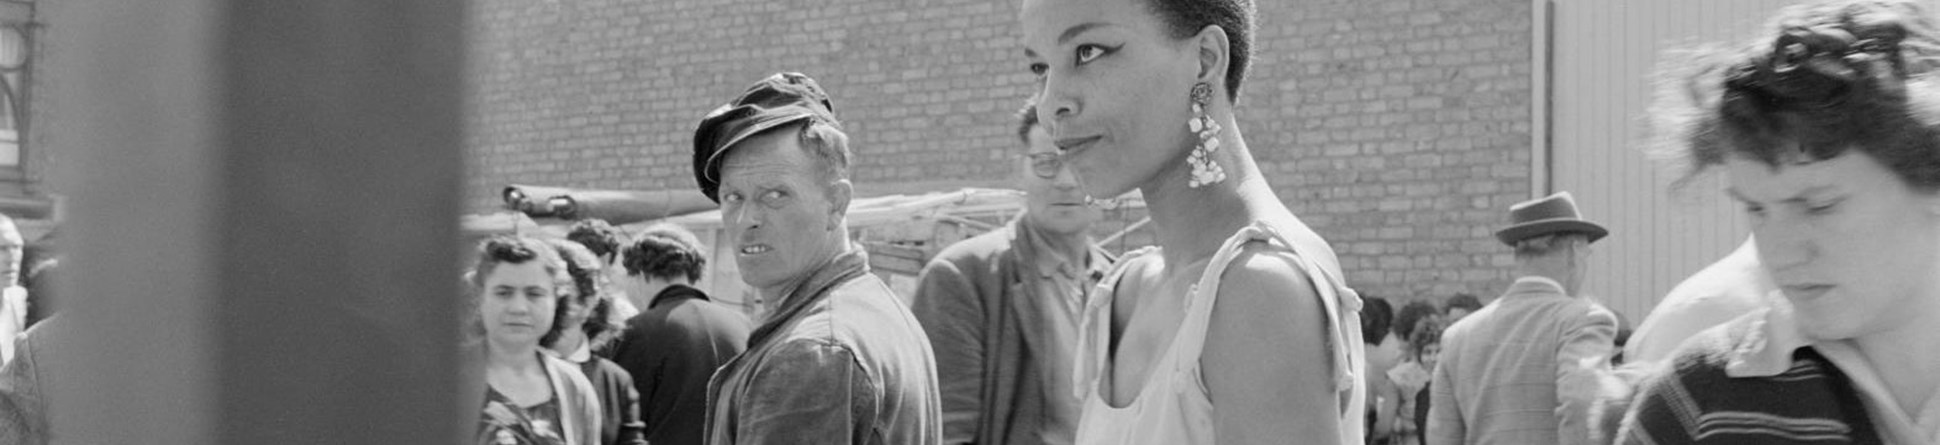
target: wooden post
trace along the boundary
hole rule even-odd
[[[50,148],[61,161],[50,180],[71,197],[63,239],[69,308],[65,328],[47,332],[54,424],[61,443],[277,444],[458,443],[472,427],[457,400],[458,253],[455,249],[462,169],[463,0],[145,0],[137,2],[44,2],[50,89],[42,98],[52,109]]]

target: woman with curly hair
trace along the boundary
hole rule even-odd
[[[1848,0],[1795,6],[1781,11],[1767,32],[1743,49],[1705,53],[1667,80],[1654,114],[1671,152],[1690,162],[1694,172],[1721,166],[1731,195],[1749,214],[1760,261],[1779,286],[1760,309],[1687,341],[1663,372],[1646,381],[1622,424],[1619,441],[1634,444],[1723,443],[1933,443],[1940,438],[1940,328],[1940,231],[1940,57],[1940,31],[1931,15],[1912,0]]]
[[[573,364],[541,352],[540,339],[552,330],[561,288],[573,286],[566,267],[552,247],[537,239],[522,237],[496,237],[481,243],[476,264],[470,274],[475,307],[474,333],[481,334],[480,344],[468,348],[476,366],[484,370],[483,388],[469,388],[465,393],[481,410],[475,443],[482,445],[588,445],[598,443],[603,418],[592,386]]]
[[[631,375],[613,362],[592,353],[619,336],[620,326],[607,317],[611,302],[603,268],[605,263],[588,248],[578,242],[561,239],[547,239],[548,243],[564,261],[573,285],[560,288],[553,327],[540,341],[553,355],[576,365],[593,386],[600,401],[603,417],[599,443],[603,445],[645,445],[644,424],[640,421],[638,395]]]

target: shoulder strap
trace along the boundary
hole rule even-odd
[[[1237,256],[1244,244],[1253,241],[1266,241],[1291,251],[1295,262],[1308,276],[1321,300],[1327,324],[1328,348],[1332,353],[1333,373],[1336,390],[1344,393],[1353,390],[1358,382],[1362,359],[1360,346],[1359,315],[1361,300],[1357,293],[1344,285],[1340,276],[1308,260],[1296,246],[1270,227],[1262,223],[1255,223],[1244,228],[1224,243],[1190,292],[1187,317],[1181,326],[1180,336],[1174,343],[1178,359],[1174,362],[1180,371],[1189,371],[1198,365],[1223,273]]]
[[[1101,373],[1108,349],[1109,336],[1108,325],[1111,319],[1111,310],[1117,285],[1123,276],[1138,259],[1158,251],[1157,246],[1146,246],[1127,253],[1118,259],[1106,275],[1093,287],[1080,316],[1080,324],[1077,332],[1078,340],[1073,351],[1074,365],[1072,369],[1072,390],[1078,399],[1084,400],[1096,386],[1096,380]]]

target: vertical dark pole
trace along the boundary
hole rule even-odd
[[[49,2],[50,56],[55,139],[73,161],[57,181],[72,189],[74,340],[61,345],[75,372],[57,384],[55,428],[80,443],[258,444],[454,444],[466,429],[457,397],[458,258],[455,245],[462,163],[463,0],[147,0],[138,2]]]

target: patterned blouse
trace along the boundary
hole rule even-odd
[[[552,397],[542,403],[531,406],[520,406],[497,391],[488,388],[485,405],[482,410],[476,444],[481,445],[565,445],[563,427],[560,423],[561,410],[558,397]]]

